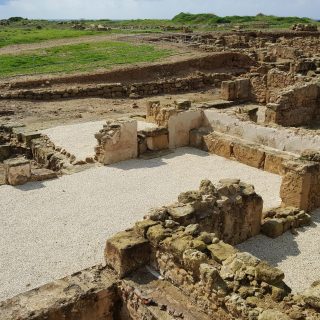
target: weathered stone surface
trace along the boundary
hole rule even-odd
[[[248,144],[247,145],[240,143],[234,143],[233,150],[234,157],[240,162],[256,168],[263,168],[264,164],[265,156],[265,152],[255,146],[252,146]]]
[[[112,320],[114,311],[118,300],[116,289],[116,277],[108,270],[101,266],[97,266],[92,268],[84,270],[75,274],[45,285],[41,287],[19,295],[0,304],[0,316],[1,320],[39,320],[43,319],[52,320],[57,320],[61,319],[70,320],[88,320],[99,319]]]
[[[147,148],[152,151],[156,151],[161,150],[168,149],[169,145],[168,135],[158,135],[160,136],[148,137],[147,138]]]
[[[16,158],[18,159],[13,159],[7,160],[4,162],[6,173],[6,179],[7,183],[14,186],[19,185],[26,184],[24,183],[28,182],[31,176],[31,165],[29,160],[22,158]]]
[[[137,235],[134,231],[125,231],[117,234],[111,238],[107,240],[105,251],[105,258],[107,265],[114,269],[117,273],[120,278],[121,278],[129,274],[133,271],[149,262],[150,254],[150,247],[149,243],[146,239],[142,237]]]
[[[192,205],[188,204],[178,204],[170,206],[167,209],[169,214],[172,218],[175,222],[176,221],[182,225],[187,225],[191,223],[194,217],[195,210]]]
[[[139,235],[143,237],[146,237],[147,232],[149,228],[154,226],[160,223],[158,222],[160,221],[155,221],[150,219],[146,219],[141,221],[136,222],[135,226],[134,227],[135,232]]]
[[[46,180],[53,179],[57,178],[58,176],[56,172],[52,170],[43,168],[40,168],[36,169],[31,169],[31,174],[30,181],[42,181]]]
[[[101,131],[95,135],[98,141],[98,145],[96,148],[96,157],[97,161],[106,165],[111,164],[130,159],[138,157],[138,148],[137,125],[137,121],[129,118],[124,118],[116,121],[109,121]]]
[[[233,148],[234,144],[232,138],[227,136],[222,136],[222,135],[215,132],[205,136],[204,137],[204,141],[205,149],[210,153],[211,153],[227,158],[231,158],[231,157],[233,153]]]
[[[286,314],[276,310],[270,309],[264,311],[259,315],[258,320],[290,320],[290,319]]]
[[[237,250],[232,246],[221,241],[218,243],[209,245],[208,248],[209,252],[210,250],[211,257],[219,263],[221,263],[230,257],[237,253]]]
[[[318,310],[320,310],[320,281],[316,282],[309,288],[303,292],[302,296],[305,302],[312,307]]]
[[[268,237],[275,238],[283,234],[284,230],[284,228],[282,220],[278,219],[270,219],[263,223],[262,228],[261,230],[263,234],[267,235]]]

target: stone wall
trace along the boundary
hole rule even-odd
[[[248,99],[250,95],[250,81],[247,79],[245,79],[240,78],[233,81],[223,81],[221,85],[221,99],[231,101],[244,101],[248,100]]]
[[[73,98],[88,97],[119,98],[123,98],[130,97],[134,98],[139,97],[163,94],[170,94],[198,90],[215,85],[219,86],[223,80],[232,79],[232,75],[223,73],[205,74],[200,74],[187,77],[177,78],[173,78],[166,80],[143,82],[128,84],[120,83],[85,85],[64,88],[50,89],[52,88],[40,89],[17,90],[0,93],[0,99],[19,99],[42,100],[52,100]]]
[[[213,233],[206,230],[206,223],[196,224],[185,215],[177,220],[172,214],[172,205],[151,211],[145,220],[137,222],[132,229],[119,233],[107,240],[105,255],[107,264],[116,271],[126,284],[134,284],[130,275],[146,264],[152,267],[154,275],[158,273],[162,280],[162,285],[158,285],[160,291],[166,281],[170,282],[189,298],[190,308],[198,308],[206,313],[210,318],[224,319],[269,319],[274,320],[281,319],[290,320],[294,314],[304,320],[306,315],[312,319],[319,319],[317,311],[317,305],[313,304],[318,294],[316,289],[311,289],[304,295],[290,295],[290,289],[284,282],[284,272],[245,252],[240,252],[234,247],[221,239],[221,232]],[[199,191],[187,192],[179,195],[179,201],[184,208],[184,200],[197,211],[200,219],[201,206],[197,201],[205,203],[221,190],[221,186],[215,187],[208,181],[203,181]],[[122,290],[123,298],[129,306],[128,311],[134,320],[138,320],[140,315],[139,301],[145,301],[145,305],[156,303],[151,299],[152,291],[139,292],[132,287],[127,287]],[[228,181],[224,186],[244,186],[242,195],[251,189],[249,193],[253,194],[252,186]],[[233,212],[234,208],[230,208],[230,218],[236,220],[238,215]],[[161,310],[166,311],[170,314],[170,309],[165,305],[160,305]],[[177,317],[184,317],[182,312],[178,314],[171,313],[173,319]],[[205,316],[193,319],[207,319]],[[302,303],[308,300],[312,303]],[[232,199],[229,194],[226,198]]]
[[[295,126],[310,125],[313,121],[319,120],[320,94],[320,87],[315,83],[311,83],[309,84],[304,84],[286,88],[279,94],[276,92],[270,95],[269,104],[267,104],[266,119],[266,123],[275,123],[284,126]]]
[[[98,145],[95,149],[96,154],[95,158],[97,161],[106,165],[116,163],[125,160],[136,158],[138,155],[138,142],[137,125],[137,121],[129,118],[124,118],[113,121],[107,121],[106,125],[95,136],[98,141]]]
[[[212,128],[212,130],[228,134],[246,140],[251,143],[265,145],[265,146],[283,151],[291,152],[295,154],[301,154],[306,149],[320,149],[320,137],[316,135],[310,135],[291,130],[287,128],[273,127],[269,127],[248,121],[243,121],[234,115],[212,109],[210,110],[204,110],[204,121],[203,126]]]
[[[104,320],[113,320],[114,310],[118,300],[116,288],[116,277],[109,271],[99,266],[78,272],[78,273],[50,283],[41,287],[19,295],[6,301],[0,303],[0,319],[3,320]]]
[[[211,153],[246,164],[250,166],[283,176],[280,193],[282,201],[282,206],[287,207],[293,207],[308,211],[311,211],[320,207],[320,166],[318,162],[310,161],[302,159],[294,155],[265,147],[257,144],[250,143],[244,140],[240,139],[222,133],[214,132],[209,134],[205,133],[200,135],[202,138],[201,148]],[[192,131],[193,136],[199,134],[197,131]]]

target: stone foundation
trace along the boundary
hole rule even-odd
[[[125,118],[114,121],[109,121],[100,132],[95,135],[98,141],[98,145],[95,150],[96,152],[96,160],[106,165],[116,163],[120,161],[136,158],[138,154],[137,121],[135,120]]]

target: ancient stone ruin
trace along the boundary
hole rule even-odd
[[[319,228],[315,222],[316,210],[320,208],[320,140],[319,136],[320,106],[320,75],[319,32],[312,26],[295,25],[291,32],[248,32],[240,30],[228,33],[177,33],[154,36],[144,36],[144,41],[157,42],[195,49],[199,56],[172,62],[158,63],[91,74],[12,81],[0,87],[0,98],[10,101],[32,100],[42,101],[103,98],[121,102],[128,98],[136,106],[144,104],[144,113],[137,115],[128,114],[106,119],[91,124],[81,123],[64,129],[74,134],[71,140],[65,141],[53,131],[30,131],[18,123],[0,124],[0,184],[13,186],[19,190],[29,183],[61,178],[95,168],[108,167],[119,170],[119,179],[133,179],[127,172],[161,165],[154,159],[171,159],[177,157],[177,149],[186,147],[201,152],[201,156],[217,159],[225,164],[225,178],[218,181],[211,181],[202,176],[196,177],[200,184],[199,189],[180,193],[176,202],[156,208],[145,207],[139,221],[105,239],[104,262],[0,302],[0,320],[47,319],[51,320],[158,319],[196,319],[307,320],[320,319],[320,280],[313,281],[300,291],[294,290],[286,281],[286,270],[280,270],[274,261],[267,261],[240,249],[247,241],[256,242],[260,236],[271,244],[282,235],[307,232],[310,227]],[[228,174],[227,164],[250,168],[252,177],[259,172],[267,173],[280,180],[279,203],[274,207],[257,191],[260,186]],[[192,94],[206,92],[205,98],[192,99]],[[180,175],[181,183],[191,171],[191,167]],[[123,193],[131,193],[133,188],[124,188]],[[149,161],[148,165],[139,165],[139,161]],[[105,187],[109,188],[107,172],[106,176]],[[210,170],[216,170],[213,161]],[[296,272],[303,276],[303,269]],[[142,174],[140,183],[144,183]]]

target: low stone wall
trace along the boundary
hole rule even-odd
[[[267,104],[266,117],[266,123],[275,123],[284,126],[295,126],[310,125],[315,121],[319,120],[320,92],[320,87],[315,83],[308,84],[304,84],[297,86],[287,88],[279,94],[275,93],[270,95],[269,104]]]
[[[163,94],[172,94],[181,92],[194,91],[215,85],[220,86],[221,82],[232,78],[232,75],[223,73],[215,73],[213,74],[202,74],[181,78],[174,78],[166,80],[154,81],[137,83],[133,83],[129,85],[121,83],[114,83],[90,85],[57,89],[38,89],[22,90],[0,93],[0,99],[17,99],[40,100],[51,100],[90,97],[117,98],[124,98],[129,97],[133,98]]]
[[[50,283],[41,287],[19,295],[6,301],[0,303],[0,319],[3,320],[66,320],[114,320],[113,316],[117,302],[119,298],[117,294],[116,281],[116,277],[109,271],[101,266],[97,266],[89,269],[78,272],[78,273]]]
[[[129,118],[124,118],[113,121],[108,121],[100,131],[95,136],[98,141],[98,145],[95,149],[96,154],[95,158],[97,161],[106,165],[116,163],[121,161],[130,159],[137,158],[138,154],[138,144],[137,121]]]
[[[308,211],[311,211],[320,207],[320,164],[317,162],[303,160],[294,155],[272,149],[256,144],[249,143],[245,141],[222,133],[214,132],[207,135],[206,133],[202,134],[202,140],[201,147],[209,152],[229,159],[233,159],[244,164],[283,176],[280,193],[282,201],[282,206],[287,207],[293,207]],[[199,135],[198,131],[193,131],[192,135]]]
[[[247,140],[248,142],[256,144],[261,144],[271,148],[277,149],[280,151],[285,150],[297,154],[301,154],[306,149],[314,149],[316,150],[320,148],[320,137],[315,135],[309,135],[295,132],[289,129],[277,127],[278,128],[268,127],[247,121],[243,121],[231,114],[224,113],[217,110],[204,110],[204,122],[203,126],[212,128],[214,130]]]
[[[188,297],[190,302],[211,317],[219,319],[273,319],[292,319],[294,309],[295,315],[307,319],[302,316],[307,315],[312,319],[319,319],[317,311],[317,305],[303,302],[316,300],[317,289],[310,289],[310,296],[299,295],[293,296],[289,294],[291,290],[284,282],[284,274],[281,270],[277,269],[249,254],[239,251],[219,238],[218,234],[205,231],[204,224],[189,224],[184,218],[177,221],[170,214],[171,205],[151,212],[143,221],[137,222],[134,228],[117,234],[108,240],[106,245],[105,254],[107,264],[116,271],[119,277],[126,277],[145,265],[151,265],[155,273],[159,272],[164,281],[169,281]],[[199,193],[189,192],[180,195],[179,200],[188,199],[188,205],[200,212],[198,201],[207,202],[221,187],[215,188],[209,181],[202,181]],[[139,307],[138,297],[143,298],[147,305],[155,302],[142,293],[132,294],[127,289],[123,291],[125,301],[129,300],[132,319],[139,319],[136,314]],[[237,214],[232,213],[234,208],[230,208],[230,218],[236,220]],[[233,197],[229,195],[225,197],[232,201]],[[169,311],[166,306],[162,306],[162,310]],[[253,187],[246,185],[243,190]],[[131,292],[135,292],[132,287]]]
[[[278,237],[290,229],[293,230],[297,228],[310,225],[312,221],[311,216],[302,210],[291,207],[287,207],[283,208],[278,208],[264,212],[263,216],[263,220],[261,230],[261,232],[269,237],[274,238]]]
[[[233,81],[223,81],[221,85],[221,99],[229,101],[244,101],[248,100],[248,99],[250,95],[250,83],[249,79],[242,79],[240,78]]]

